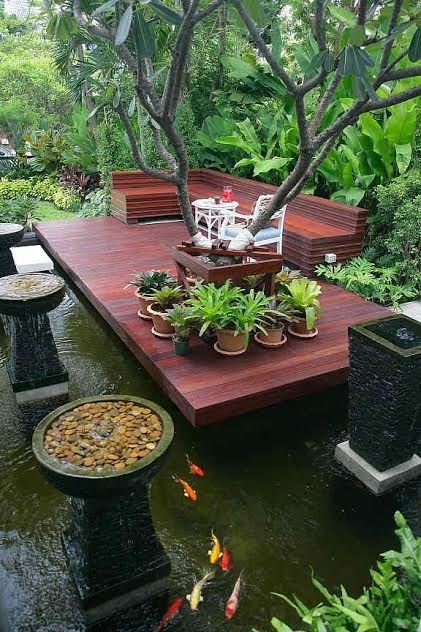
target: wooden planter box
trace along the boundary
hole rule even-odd
[[[189,291],[190,284],[187,278],[188,269],[208,283],[222,284],[227,280],[238,281],[248,276],[264,275],[264,286],[266,295],[271,296],[275,290],[275,275],[282,270],[283,257],[264,248],[254,248],[243,251],[230,251],[220,248],[205,248],[197,247],[187,244],[182,244],[173,248],[173,254],[176,264],[179,282]],[[217,255],[234,258],[241,258],[241,262],[218,266],[206,263],[199,257],[204,255]]]

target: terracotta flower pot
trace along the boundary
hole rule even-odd
[[[282,324],[280,327],[275,329],[271,329],[267,328],[266,330],[267,334],[266,335],[261,332],[259,336],[263,341],[269,344],[277,344],[282,342],[284,334],[284,327]]]
[[[217,332],[218,347],[223,351],[230,353],[238,353],[246,350],[246,334],[240,334],[235,337],[235,330],[225,329],[219,330]]]
[[[164,337],[171,337],[174,333],[174,328],[167,319],[167,316],[165,312],[160,312],[156,310],[157,306],[157,303],[153,303],[147,307],[147,311],[152,317],[154,333]]]
[[[135,293],[135,295],[138,299],[139,300],[140,310],[141,314],[150,320],[152,319],[151,315],[149,314],[147,310],[148,306],[152,304],[155,300],[153,298],[145,295],[142,295],[138,289]]]
[[[295,333],[301,335],[306,335],[311,334],[316,332],[316,328],[311,329],[313,330],[308,330],[305,317],[298,317],[295,322],[291,323],[290,330]]]

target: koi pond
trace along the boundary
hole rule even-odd
[[[164,407],[173,416],[176,434],[170,454],[152,487],[152,512],[159,536],[172,561],[171,598],[184,597],[209,569],[208,555],[212,527],[233,553],[234,569],[204,587],[204,601],[195,613],[185,603],[181,616],[166,630],[251,632],[253,627],[262,632],[270,631],[270,617],[276,615],[295,625],[294,613],[270,592],[295,593],[310,603],[319,600],[310,583],[310,566],[331,589],[343,584],[356,594],[368,580],[368,570],[380,553],[395,546],[393,512],[399,508],[419,536],[421,527],[421,481],[415,481],[384,497],[376,498],[346,474],[333,460],[335,445],[347,437],[346,390],[340,388],[198,430],[191,427],[101,319],[73,290],[51,317],[57,347],[69,373],[71,400],[91,395],[119,393],[145,397]],[[47,483],[38,471],[28,438],[22,433],[5,366],[5,338],[0,332],[0,387],[1,409],[0,440],[0,630],[15,632],[83,632],[86,628],[62,552],[60,536],[66,522],[68,500]],[[164,612],[131,611],[111,630],[154,632]],[[184,498],[182,488],[171,477],[175,474],[193,481],[187,473],[186,453],[207,472],[205,477],[193,479],[199,497],[196,503]],[[244,569],[239,609],[231,621],[225,621],[224,608],[240,570]],[[223,362],[224,370],[229,370],[229,362]]]

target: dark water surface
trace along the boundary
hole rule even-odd
[[[354,593],[368,582],[368,569],[380,553],[397,544],[393,532],[393,511],[400,509],[420,535],[421,509],[421,484],[415,482],[379,500],[346,476],[332,458],[335,445],[346,437],[346,391],[340,388],[219,424],[207,429],[194,430],[173,406],[99,317],[72,292],[51,317],[59,352],[70,374],[71,398],[110,393],[132,394],[152,399],[166,407],[173,416],[177,433],[170,456],[152,487],[152,508],[158,532],[173,564],[172,597],[189,594],[194,582],[208,570],[207,555],[211,528],[226,541],[234,555],[235,570],[212,584],[204,592],[205,601],[195,616],[187,610],[177,629],[195,632],[250,631],[253,626],[262,632],[271,630],[269,620],[275,614],[296,623],[289,608],[269,592],[298,593],[303,599],[314,603],[317,597],[309,583],[310,565],[331,589],[343,583]],[[19,429],[19,415],[14,406],[5,365],[5,340],[0,332],[0,632],[8,631],[2,611],[6,609],[10,632],[82,632],[86,629],[66,570],[59,536],[66,522],[67,500],[40,476],[28,442]],[[199,493],[199,502],[190,504],[170,477],[172,473],[186,474],[184,455],[187,451],[207,472],[206,478],[193,481]],[[245,569],[240,608],[231,623],[224,620],[224,607],[239,571]],[[157,625],[134,616],[117,630],[151,632]]]

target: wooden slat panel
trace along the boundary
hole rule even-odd
[[[316,339],[306,341],[290,338],[282,349],[275,351],[261,349],[253,342],[245,355],[235,358],[225,358],[208,348],[198,339],[193,340],[193,353],[184,357],[174,355],[171,341],[157,339],[150,332],[151,325],[137,317],[137,299],[123,287],[133,271],[157,268],[175,271],[170,249],[188,236],[182,222],[128,226],[110,217],[89,220],[43,223],[36,224],[35,229],[42,243],[157,382],[193,425],[203,425],[326,388],[347,381],[348,355],[347,326],[387,314],[386,310],[338,287],[323,283],[322,307],[323,315],[319,325],[320,334]]]

